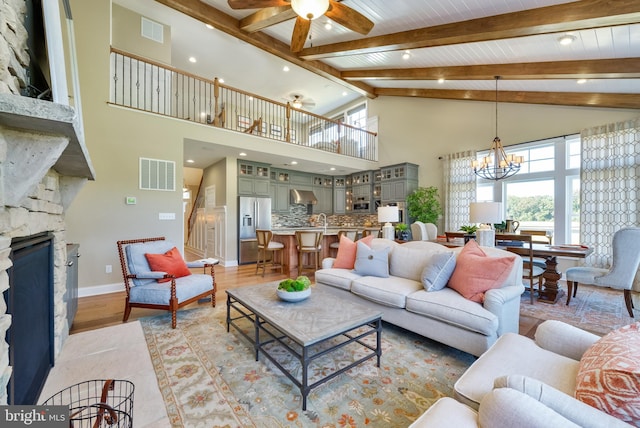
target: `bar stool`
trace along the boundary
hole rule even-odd
[[[258,269],[262,266],[262,276],[264,276],[267,262],[267,253],[271,253],[271,268],[274,269],[278,267],[280,268],[280,273],[283,273],[282,252],[284,248],[284,244],[279,242],[272,241],[273,233],[269,230],[256,230],[256,235],[258,247],[258,259],[256,265],[256,270],[255,274],[258,274]],[[276,264],[276,253],[280,253],[280,262]]]
[[[320,253],[322,249],[321,244],[323,233],[322,231],[296,231],[296,236],[298,255],[298,274],[301,275],[305,266],[303,262],[303,255],[305,254],[313,255],[315,264],[306,266],[308,269],[313,267],[314,271],[318,269],[319,263]]]
[[[332,257],[336,257],[340,242],[341,236],[345,236],[351,240],[356,241],[358,232],[355,230],[339,230],[338,233],[337,238],[338,238],[337,242],[334,242],[330,244],[331,254],[332,252]]]

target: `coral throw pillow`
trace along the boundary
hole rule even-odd
[[[167,273],[173,275],[177,278],[191,275],[191,273],[183,259],[179,251],[175,246],[172,249],[163,254],[156,254],[146,253],[145,256],[152,271],[166,272]],[[156,280],[159,282],[166,282],[171,281],[170,277]]]
[[[613,331],[604,336],[596,342],[586,351],[581,359],[576,380],[576,390],[575,395],[577,399],[598,409],[635,426],[640,426],[640,321]]]
[[[355,263],[357,248],[357,243],[343,235],[340,238],[339,246],[333,266],[335,268],[353,269]],[[369,246],[371,246],[374,236],[370,235],[357,241],[362,242]]]
[[[455,269],[449,281],[448,286],[456,291],[469,300],[480,303],[484,302],[484,294],[487,290],[501,287],[509,275],[518,256],[502,257],[488,257],[484,251],[478,245],[475,240],[470,240],[464,247],[457,258]]]

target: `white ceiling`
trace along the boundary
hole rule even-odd
[[[201,22],[152,0],[113,0],[114,2],[159,22],[170,25],[172,29],[172,66],[206,78],[222,77],[228,85],[278,101],[284,101],[295,92],[316,103],[311,112],[322,115],[363,97],[352,84],[325,78],[218,30],[209,29]],[[640,4],[633,24],[574,31],[575,42],[565,47],[557,40],[564,32],[416,49],[410,50],[411,56],[408,60],[402,59],[403,50],[390,50],[367,54],[338,56],[319,60],[341,72],[358,69],[381,69],[441,67],[584,60],[640,58]],[[566,0],[344,0],[343,4],[360,12],[376,23],[370,34],[362,36],[334,23],[331,30],[325,29],[326,17],[312,21],[311,38],[304,47],[350,41],[536,8],[571,3]],[[582,85],[573,78],[540,78],[499,81],[499,89],[505,91],[620,93],[640,95],[640,78],[589,79]],[[397,80],[369,79],[364,82],[374,88],[410,88],[453,90],[494,90],[496,83],[493,79],[479,80],[445,80],[442,84],[435,80]],[[263,29],[263,33],[288,45],[295,19]],[[200,0],[235,19],[242,19],[256,10],[232,10],[225,0]],[[192,56],[198,60],[194,65],[187,60]],[[198,3],[191,0],[182,3],[194,5]],[[285,64],[290,68],[289,72],[282,71]]]

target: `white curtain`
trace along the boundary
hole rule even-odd
[[[614,233],[623,227],[639,225],[640,201],[640,118],[632,120],[604,125],[584,130],[581,134],[582,151],[581,170],[580,238],[582,243],[594,248],[594,252],[586,259],[586,264],[596,267],[609,268],[612,260],[611,242]],[[640,282],[637,274],[634,289],[640,292]]]
[[[463,225],[469,224],[469,207],[471,202],[475,202],[476,198],[476,177],[470,164],[477,156],[475,151],[466,151],[443,156],[444,163],[443,167],[444,173],[444,231],[457,231]]]

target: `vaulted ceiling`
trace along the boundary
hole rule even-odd
[[[160,3],[289,62],[370,98],[387,95],[413,97],[489,101],[496,100],[495,79],[499,75],[500,102],[510,102],[593,107],[640,108],[640,0],[584,0],[571,2],[560,0],[409,0],[405,1],[373,0],[344,0],[341,4],[359,12],[375,24],[368,35],[361,35],[323,17],[313,20],[301,51],[294,53],[290,47],[296,16],[286,0],[280,0],[281,7],[264,9],[232,9],[226,0],[155,0]],[[560,38],[568,34],[574,43],[567,45],[560,44]],[[243,3],[266,4],[260,0],[248,0]]]

